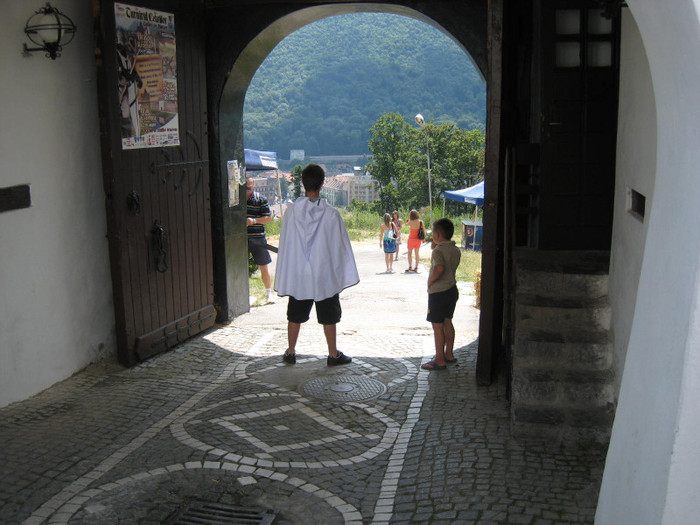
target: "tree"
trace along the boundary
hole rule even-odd
[[[373,155],[373,160],[369,163],[367,168],[379,185],[380,202],[385,210],[399,208],[399,201],[404,199],[406,195],[400,195],[398,191],[400,180],[402,189],[406,187],[404,182],[415,177],[414,163],[410,162],[411,154],[412,136],[415,132],[399,113],[384,113],[370,129],[370,139],[368,143],[369,148]]]
[[[453,123],[435,124],[430,123],[424,129],[430,144],[432,185],[434,202],[445,191],[463,188],[475,184],[482,176],[485,137],[480,130],[462,130]],[[456,203],[454,205],[461,209],[460,205]]]
[[[485,138],[480,129],[464,130],[449,122],[442,124],[429,123],[423,128],[415,128],[408,124],[401,115],[394,113],[384,113],[370,130],[369,147],[375,157],[367,167],[379,184],[381,204],[385,210],[401,208],[420,208],[429,204],[427,166],[427,145],[430,149],[432,196],[434,203],[443,191],[461,188],[474,184],[482,178]]]
[[[379,215],[383,214],[383,209],[380,201],[376,201],[369,203],[353,198],[351,202],[347,207],[347,211],[358,212],[366,212],[371,213],[375,215]]]
[[[302,173],[303,169],[301,165],[297,164],[297,165],[293,167],[291,171],[291,175],[293,180],[293,198],[296,198],[302,195]]]

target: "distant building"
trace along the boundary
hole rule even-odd
[[[369,175],[365,174],[366,175],[355,175],[350,177],[348,181],[348,201],[350,204],[354,198],[362,202],[371,203],[379,199],[379,189],[377,181]]]
[[[262,174],[256,174],[257,176],[252,177],[255,185],[254,190],[262,195],[267,198],[270,203],[275,202],[275,198],[277,193],[277,186],[275,178],[271,178],[267,176],[262,176]],[[251,176],[249,172],[248,176]]]
[[[290,150],[290,160],[303,160],[305,157],[305,150],[301,149],[292,149],[294,150]]]
[[[343,207],[348,205],[348,192],[344,181],[341,176],[335,176],[333,177],[327,177],[321,190],[321,196],[328,201],[328,203],[335,207]]]
[[[291,179],[291,174],[280,170],[257,172],[254,177],[250,172],[247,174],[253,178],[255,185],[255,191],[266,197],[271,205],[279,200],[281,190],[283,200],[286,196],[285,191]],[[282,183],[283,178],[287,183]]]
[[[340,207],[349,205],[353,199],[369,203],[373,202],[379,198],[378,191],[378,183],[369,175],[355,175],[351,173],[346,173],[331,177],[327,177],[321,192],[321,195],[333,206]]]

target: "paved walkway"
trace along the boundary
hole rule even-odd
[[[259,308],[134,368],[125,369],[114,363],[99,363],[31,399],[0,409],[0,523],[45,524],[263,523],[272,516],[275,524],[519,524],[592,523],[605,451],[518,440],[511,437],[504,383],[476,387],[475,369],[478,316],[467,288],[463,289],[456,318],[458,363],[445,371],[425,372],[418,366],[432,355],[432,332],[425,320],[425,272],[404,275],[405,256],[397,264],[397,274],[385,274],[382,250],[372,242],[354,245],[363,282],[341,294],[344,311],[338,334],[339,348],[354,358],[351,365],[329,368],[325,362],[326,351],[322,331],[314,321],[302,326],[296,366],[280,362],[286,344],[285,299]],[[240,509],[257,514],[260,521],[241,521]],[[217,521],[186,521],[196,513]]]

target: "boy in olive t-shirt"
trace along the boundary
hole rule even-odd
[[[455,332],[452,320],[459,295],[456,283],[456,271],[461,258],[461,251],[451,239],[454,233],[454,225],[449,219],[443,218],[433,222],[433,231],[431,265],[428,281],[428,308],[427,321],[431,322],[433,326],[436,350],[435,357],[420,367],[426,370],[445,370],[448,363],[456,362],[453,352]]]

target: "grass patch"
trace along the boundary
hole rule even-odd
[[[280,217],[276,217],[273,221],[265,225],[266,237],[278,238],[280,234],[282,221]]]
[[[266,291],[264,286],[262,282],[261,276],[259,270],[257,270],[254,275],[250,276],[249,281],[249,296],[255,298],[255,304],[260,305],[265,303],[266,299]]]
[[[466,282],[475,282],[476,278],[477,272],[481,270],[481,252],[470,250],[462,250],[460,263],[456,273],[456,277],[457,281]]]

